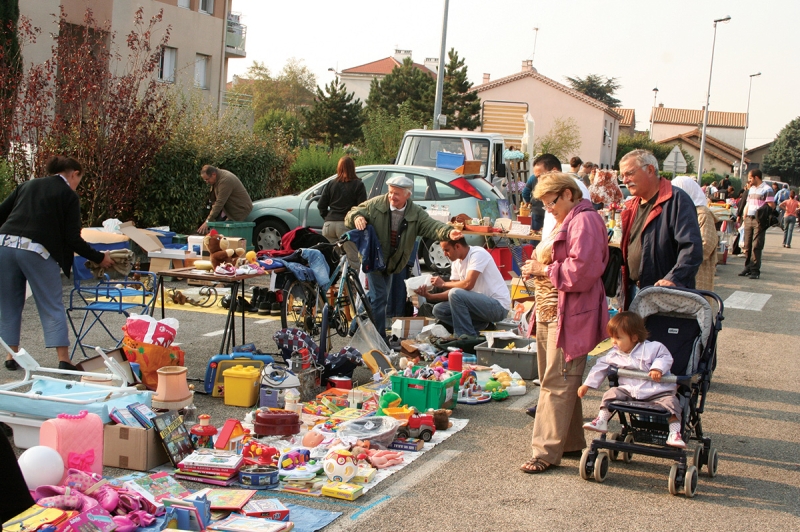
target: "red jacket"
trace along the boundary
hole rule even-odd
[[[606,326],[609,318],[604,286],[601,278],[608,260],[607,231],[604,222],[588,200],[583,199],[568,213],[555,238],[553,249],[554,262],[547,267],[547,273],[558,294],[557,346],[562,348],[567,362],[586,354],[607,337]]]

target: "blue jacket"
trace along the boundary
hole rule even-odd
[[[377,271],[383,271],[386,267],[383,258],[382,250],[378,236],[373,225],[369,224],[364,231],[352,230],[346,233],[349,240],[355,244],[362,258],[362,268],[365,274]]]
[[[532,196],[532,192],[537,183],[537,178],[532,172],[521,193],[524,201],[531,204],[531,216],[544,216],[545,212],[542,202],[533,198]]]
[[[683,190],[673,187],[669,180],[661,177],[657,201],[646,220],[642,233],[642,256],[639,279],[641,287],[650,286],[662,279],[670,281],[680,287],[695,288],[695,276],[703,259],[701,235],[695,206],[692,200]],[[623,278],[626,289],[628,284],[627,264],[630,233],[631,226],[640,205],[640,197],[631,197],[626,203],[621,215],[623,231],[621,247],[623,255]]]

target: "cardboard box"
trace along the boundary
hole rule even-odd
[[[352,501],[361,496],[363,492],[363,486],[348,483],[338,482],[330,482],[327,484],[322,486],[321,493],[326,496]]]
[[[116,467],[141,471],[146,471],[170,461],[155,429],[148,429],[109,424],[104,427],[104,439],[103,462],[104,466]]]
[[[121,232],[139,245],[142,249],[148,253],[148,257],[151,258],[150,265],[150,271],[156,273],[173,268],[173,261],[176,261],[175,267],[183,267],[185,259],[197,258],[197,255],[193,252],[181,250],[165,249],[163,244],[159,238],[160,233],[153,231],[136,228],[132,221],[123,223],[119,227]]]
[[[392,324],[392,334],[393,334],[402,339],[416,337],[422,330],[426,326],[435,324],[435,319],[426,317],[409,317],[405,318],[396,318]]]
[[[525,283],[515,272],[510,272],[512,279],[512,281],[510,289],[512,302],[525,301],[530,301],[534,299],[535,295],[533,284],[533,280],[529,280]]]

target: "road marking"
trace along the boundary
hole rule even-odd
[[[755,311],[762,311],[767,301],[771,298],[771,294],[752,293],[740,291],[734,291],[724,302],[725,307]]]
[[[534,390],[521,397],[515,401],[509,404],[508,409],[515,410],[520,410],[525,408],[535,402],[538,396]]]
[[[258,320],[254,321],[254,324],[261,324],[268,323],[273,320],[267,319],[261,319],[263,320]]]
[[[225,330],[223,329],[221,330],[219,330],[203,334],[204,337],[211,337],[218,336],[224,334]]]

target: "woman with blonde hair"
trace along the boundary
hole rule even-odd
[[[524,266],[523,275],[535,278],[537,360],[541,389],[536,412],[532,440],[532,458],[520,467],[526,473],[539,473],[559,464],[563,454],[580,452],[585,446],[581,400],[577,394],[585,368],[587,355],[607,334],[608,311],[602,277],[608,258],[607,232],[603,220],[588,199],[584,199],[575,179],[565,173],[551,173],[541,177],[533,194],[555,218],[557,227],[535,248],[533,257]]]
[[[691,176],[677,176],[672,181],[673,186],[681,189],[689,195],[696,207],[702,240],[703,260],[695,277],[695,289],[713,291],[715,272],[717,260],[717,250],[719,243],[719,238],[716,227],[716,218],[708,206],[708,200],[697,182]]]

